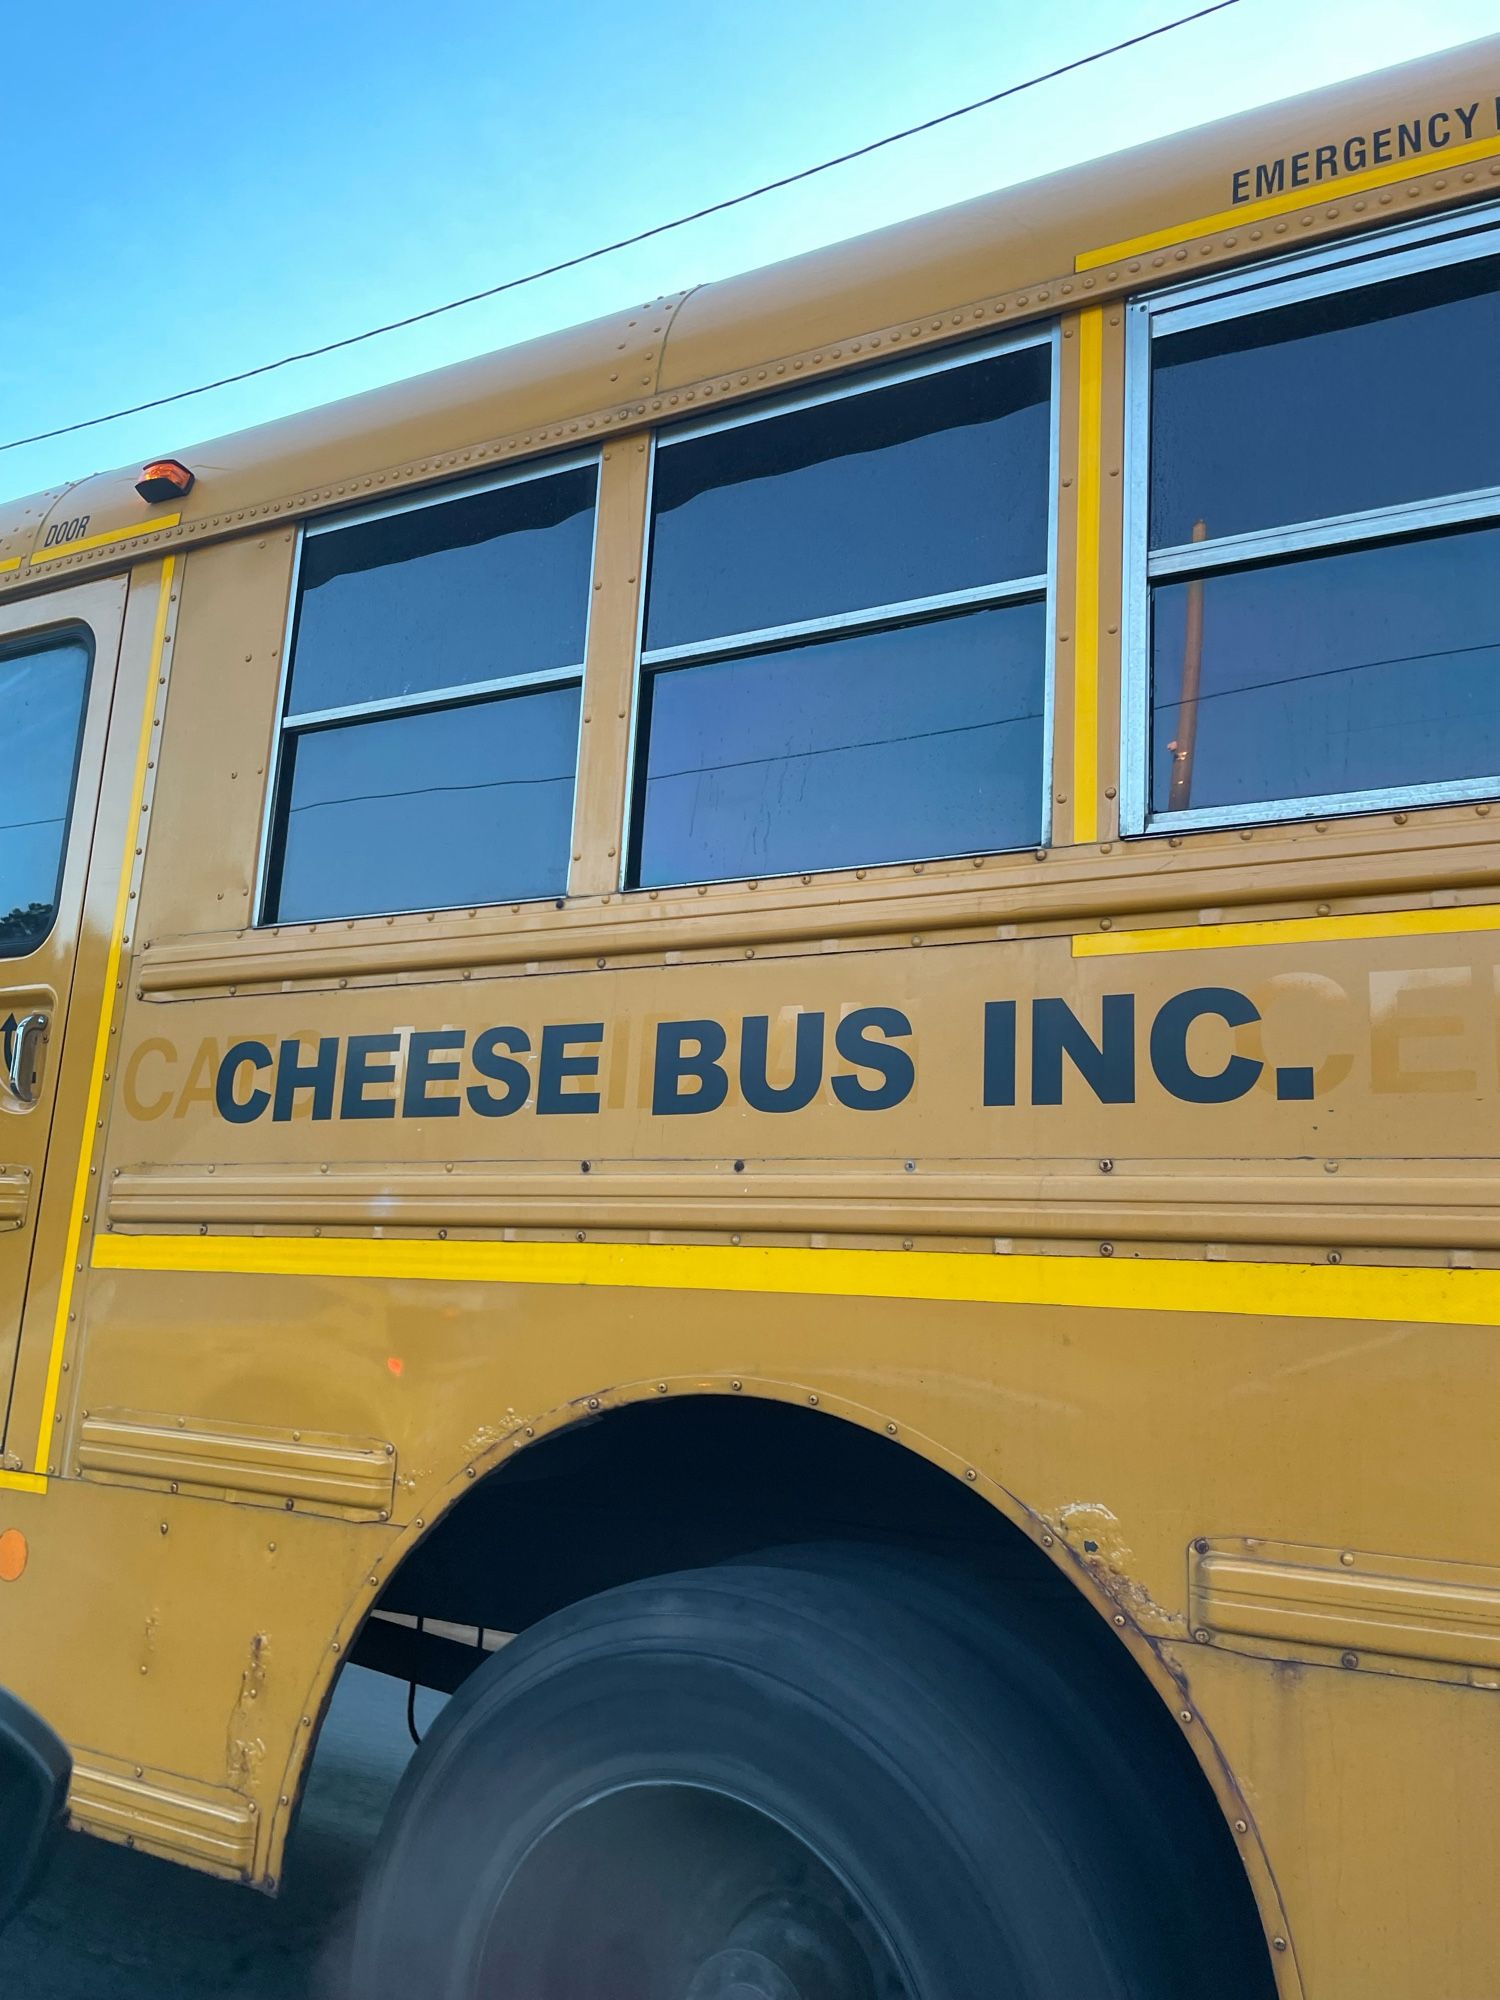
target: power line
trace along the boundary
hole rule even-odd
[[[519,276],[421,311],[203,383],[113,411],[0,443],[0,452],[62,437],[193,398],[356,345],[538,282],[732,209],[971,114],[1167,34],[1238,4],[1240,0],[1214,0],[1208,5],[975,100],[759,186]]]
[[[1042,719],[1041,711],[1027,711],[1017,716],[911,732],[905,735],[815,746],[809,749],[786,751],[647,774],[649,784],[684,778],[697,779],[721,772],[796,761],[872,748],[901,747],[923,740],[1011,726]],[[419,787],[308,800],[289,806],[291,814],[332,807],[445,794],[573,782],[573,771],[534,777],[433,784]]]
[[[1377,658],[1251,683],[1246,683],[1209,691],[1184,700],[1181,696],[1159,698],[1152,703],[1157,714],[1169,709],[1203,706],[1212,700],[1261,693],[1268,690],[1290,686],[1299,687],[1319,679],[1351,674],[1372,669],[1456,658],[1468,654],[1500,650],[1500,639],[1463,646],[1437,648],[1430,651]]]

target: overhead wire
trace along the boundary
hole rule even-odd
[[[392,320],[201,383],[111,411],[1,442],[0,453],[60,438],[194,398],[367,342],[558,275],[733,209],[952,122],[1144,44],[1239,4],[1241,0],[1212,0],[1210,4],[1087,53],[1031,77],[818,162],[678,216],[493,285]]]

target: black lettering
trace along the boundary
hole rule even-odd
[[[1247,168],[1236,171],[1232,178],[1232,203],[1238,205],[1248,201],[1251,170]]]
[[[1037,1105],[1060,1105],[1063,1100],[1063,1056],[1068,1056],[1101,1103],[1131,1103],[1135,1100],[1134,998],[1133,994],[1105,994],[1101,1004],[1101,1040],[1097,1045],[1069,1005],[1061,999],[1037,999],[1032,1002],[1031,1100]]]
[[[1292,155],[1291,162],[1290,186],[1298,188],[1308,185],[1310,180],[1310,154],[1307,150]]]
[[[563,1091],[562,1084],[567,1079],[577,1077],[597,1077],[599,1072],[599,1053],[573,1054],[569,1052],[570,1043],[602,1043],[604,1031],[602,1023],[548,1024],[542,1031],[536,1102],[537,1115],[584,1115],[598,1112],[600,1102],[598,1091]]]
[[[1279,159],[1272,162],[1259,164],[1256,169],[1256,197],[1260,198],[1281,192],[1285,184],[1285,159]]]
[[[1440,111],[1430,115],[1427,121],[1427,142],[1429,149],[1441,149],[1451,144],[1451,132],[1449,128],[1452,114],[1446,111]],[[1440,122],[1442,127],[1441,137],[1438,131]]]
[[[983,1072],[983,1102],[985,1106],[1012,1106],[1015,1102],[1016,1078],[1016,1004],[1014,1000],[987,1001],[984,1012]]]
[[[1422,127],[1420,119],[1409,123],[1403,122],[1398,128],[1398,158],[1405,158],[1409,153],[1420,154],[1422,150]]]
[[[791,1112],[803,1109],[814,1100],[822,1083],[825,1018],[822,1012],[803,1012],[796,1019],[793,1076],[787,1085],[773,1086],[768,1079],[770,1019],[767,1015],[746,1017],[742,1023],[739,1073],[741,1090],[747,1104],[754,1110],[765,1112]]]
[[[434,1061],[433,1057],[445,1051],[462,1050],[466,1039],[466,1030],[456,1028],[433,1031],[415,1031],[410,1035],[401,1114],[407,1118],[459,1116],[462,1103],[458,1095],[432,1095],[429,1086],[433,1083],[454,1081],[459,1077],[461,1065],[455,1060]]]
[[[519,1027],[499,1026],[485,1031],[477,1037],[470,1052],[472,1066],[482,1076],[503,1086],[502,1095],[480,1085],[469,1086],[466,1094],[469,1105],[479,1115],[490,1117],[508,1116],[522,1109],[527,1101],[530,1089],[530,1074],[525,1065],[514,1059],[516,1055],[530,1053],[530,1039]],[[502,1049],[513,1053],[501,1054]]]
[[[1346,140],[1343,149],[1343,165],[1345,173],[1354,173],[1363,170],[1368,162],[1368,142],[1362,134]]]
[[[728,1044],[724,1028],[713,1020],[662,1021],[657,1027],[653,1081],[652,1109],[655,1116],[709,1113],[724,1105],[730,1080],[720,1060]],[[682,1084],[691,1081],[695,1087],[685,1091]]]
[[[1472,138],[1474,124],[1479,110],[1479,105],[1477,101],[1468,107],[1456,107],[1454,115],[1458,118],[1463,128],[1465,142]]]
[[[368,1035],[353,1035],[348,1038],[339,1113],[341,1119],[369,1119],[394,1118],[396,1110],[395,1097],[368,1098],[365,1094],[369,1088],[395,1084],[396,1070],[394,1063],[375,1064],[369,1060],[374,1055],[395,1053],[400,1048],[400,1037],[393,1033]]]
[[[338,1038],[326,1036],[319,1039],[316,1058],[305,1064],[299,1061],[300,1041],[282,1041],[278,1050],[273,1115],[273,1122],[286,1122],[291,1120],[296,1093],[306,1088],[313,1091],[312,1117],[316,1122],[331,1119],[339,1045]]]
[[[1391,158],[1391,128],[1379,128],[1372,136],[1372,157],[1377,164],[1388,162]]]
[[[1181,993],[1164,1002],[1153,1023],[1150,1036],[1150,1055],[1153,1071],[1164,1089],[1182,1101],[1203,1104],[1222,1104],[1243,1097],[1255,1084],[1263,1068],[1262,1062],[1232,1053],[1221,1070],[1208,1076],[1194,1070],[1188,1062],[1186,1045],[1190,1029],[1197,1020],[1207,1017],[1220,1018],[1233,1028],[1260,1020],[1259,1012],[1247,997],[1229,988],[1203,987]]]
[[[835,1049],[840,1058],[856,1067],[875,1071],[882,1079],[879,1084],[867,1084],[855,1075],[835,1074],[830,1083],[839,1104],[858,1111],[877,1111],[892,1108],[907,1099],[915,1084],[915,1067],[910,1051],[892,1045],[889,1040],[872,1040],[872,1033],[888,1037],[909,1037],[913,1031],[908,1017],[899,1010],[881,1005],[852,1010],[839,1021],[835,1034]]]
[[[247,1064],[258,1070],[268,1069],[272,1062],[271,1050],[263,1042],[248,1040],[233,1044],[219,1064],[215,1082],[215,1103],[220,1116],[230,1123],[243,1124],[253,1122],[263,1114],[271,1100],[267,1089],[256,1087],[243,1101],[235,1096],[235,1085],[239,1070]]]
[[[1320,180],[1324,178],[1338,176],[1338,147],[1332,143],[1318,146],[1315,155],[1316,178]]]

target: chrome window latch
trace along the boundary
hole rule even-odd
[[[0,1024],[0,1091],[13,1107],[28,1108],[36,1103],[39,1081],[40,1051],[46,1037],[48,1015],[33,1011],[17,1016],[12,1010]]]

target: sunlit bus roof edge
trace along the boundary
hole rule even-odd
[[[0,506],[0,592],[145,552],[147,535],[175,545],[339,507],[712,411],[730,400],[775,392],[919,351],[987,325],[1018,325],[1235,259],[1237,225],[1247,230],[1242,250],[1264,249],[1280,222],[1290,243],[1399,215],[1409,185],[1454,170],[1477,199],[1500,189],[1500,35],[1060,172],[737,277],[630,309],[206,443],[182,444],[179,412],[165,412],[158,456],[180,459],[196,476],[190,494],[149,505],[137,493],[138,463]],[[1366,204],[1359,217],[1337,209],[1341,200]]]

